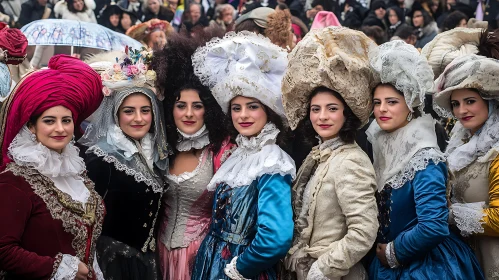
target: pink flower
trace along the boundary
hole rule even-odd
[[[104,86],[102,89],[102,92],[105,97],[106,95],[106,97],[111,95],[111,91],[108,87]]]
[[[132,75],[136,75],[140,73],[140,69],[135,65],[130,65],[129,68],[132,74]]]
[[[145,74],[147,72],[147,68],[145,64],[141,63],[139,63],[136,65],[139,70],[141,74]]]
[[[101,75],[101,79],[104,81],[108,81],[111,80],[111,76],[107,73],[103,72]]]
[[[115,73],[121,72],[122,70],[121,71],[121,66],[119,64],[116,63],[113,65],[113,69]]]
[[[130,66],[129,65],[126,69],[125,75],[129,77],[133,76],[133,74]]]

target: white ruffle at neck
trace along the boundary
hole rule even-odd
[[[85,185],[80,175],[85,171],[85,166],[84,161],[79,155],[79,149],[71,143],[66,146],[61,154],[48,148],[36,140],[31,131],[25,125],[17,135],[9,146],[8,151],[11,158],[17,165],[32,168],[51,179],[54,183],[55,187],[71,196],[73,200],[79,201],[84,204],[90,195],[89,191]]]
[[[494,109],[480,130],[472,136],[470,131],[462,126],[458,121],[451,132],[452,137],[450,139],[446,152],[448,164],[451,171],[459,171],[468,166],[476,160],[480,162],[484,162],[495,159],[499,151],[499,109]],[[467,143],[463,142],[468,139]]]
[[[296,177],[296,168],[294,162],[291,157],[276,144],[276,138],[280,131],[273,123],[267,123],[262,130],[259,135],[249,138],[242,135],[237,135],[236,142],[238,147],[224,163],[211,180],[207,187],[208,190],[213,191],[219,183],[225,183],[234,188],[245,186],[250,184],[261,176],[267,174],[291,175],[293,179]]]
[[[153,150],[152,137],[151,133],[147,133],[140,141],[132,140],[136,142],[135,144],[130,138],[126,137],[122,130],[118,126],[114,125],[109,128],[107,136],[107,143],[123,151],[125,158],[130,158],[137,153],[141,153],[146,160],[148,167],[153,171]]]
[[[177,130],[180,136],[176,147],[178,151],[189,151],[193,149],[199,150],[210,144],[209,136],[209,132],[206,127],[206,125],[203,125],[200,130],[193,134],[188,134],[184,133],[177,128]]]

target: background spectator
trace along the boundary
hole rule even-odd
[[[363,21],[369,12],[370,11],[355,0],[346,0],[342,7],[343,13],[342,11],[340,19],[343,26],[348,27],[352,29],[360,29]]]
[[[101,20],[100,24],[114,31],[124,33],[124,30],[122,30],[120,25],[120,21],[123,11],[118,5],[110,5],[106,7],[107,8],[103,11],[103,15],[101,16]]]
[[[378,26],[365,26],[363,27],[362,27],[361,31],[374,41],[377,45],[380,45],[386,42],[387,40],[385,31],[380,27]]]
[[[467,25],[468,17],[463,13],[459,11],[455,11],[451,13],[447,16],[447,17],[443,22],[442,27],[442,31],[447,31],[453,29],[457,27],[466,27]]]
[[[136,17],[133,13],[127,11],[123,11],[121,15],[120,23],[121,27],[121,31],[122,29],[125,34],[128,30],[128,29],[137,24],[138,19]]]
[[[181,29],[186,29],[184,30],[188,33],[186,34],[193,35],[190,33],[195,33],[196,29],[202,29],[207,26],[209,25],[208,21],[206,17],[202,15],[202,7],[200,4],[196,3],[191,3],[189,6],[187,15],[187,19],[183,24]]]
[[[377,0],[373,2],[371,6],[371,10],[368,15],[364,20],[362,25],[365,26],[377,26],[381,28],[382,30],[386,30],[387,28],[387,24],[385,21],[386,9],[386,5],[384,1],[382,0]]]
[[[64,1],[60,1],[55,4],[54,9],[55,14],[57,18],[73,20],[77,20],[85,22],[97,23],[96,16],[95,18],[94,10],[96,6],[94,0],[66,0]]]
[[[407,26],[407,23],[405,23],[405,15],[403,10],[397,6],[394,6],[387,9],[386,18],[387,18],[386,22],[388,23],[387,34],[387,38],[390,39],[392,38],[398,29],[404,26]]]
[[[43,19],[51,18],[55,18],[55,17],[52,5],[48,3],[48,0],[29,0],[22,4],[21,9],[21,13],[19,17],[18,24],[19,28],[33,21]]]
[[[427,11],[420,5],[417,6],[418,2],[413,5],[412,16],[411,14],[412,19],[412,23],[413,27],[417,29],[418,33],[418,39],[415,45],[416,48],[422,48],[435,37],[438,33],[438,28],[436,23]]]
[[[143,16],[141,20],[143,22],[148,21],[154,18],[157,18],[161,20],[165,20],[169,22],[173,21],[174,13],[169,8],[162,5],[161,4],[159,0],[145,0],[143,5],[144,9],[143,12]]]
[[[340,16],[341,12],[339,2],[336,0],[307,0],[305,6],[306,12],[306,16],[309,22],[311,23],[314,19],[317,13],[321,11],[327,11],[332,12],[338,17]]]
[[[221,4],[216,6],[214,15],[215,19],[211,20],[209,25],[212,27],[219,27],[225,32],[233,31],[234,29],[235,22],[234,21],[234,16],[235,10],[233,6],[229,4]]]
[[[408,44],[415,45],[417,41],[417,39],[416,30],[411,26],[407,25],[398,29],[394,35],[390,40],[397,40],[397,39],[405,41]]]
[[[121,0],[118,2],[118,6],[127,11],[134,13],[135,15],[138,19],[142,19],[143,13],[143,11],[142,2],[138,0]]]

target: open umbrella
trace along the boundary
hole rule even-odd
[[[123,34],[115,32],[99,24],[84,22],[74,20],[52,19],[44,19],[31,22],[20,29],[27,38],[29,45],[47,45],[66,46],[77,47],[93,48],[107,50],[122,50],[127,46],[137,49],[142,47],[141,43]]]

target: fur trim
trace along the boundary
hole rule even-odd
[[[265,36],[271,40],[275,44],[283,48],[290,50],[292,47],[292,42],[293,36],[291,30],[291,14],[287,9],[282,11],[277,11],[273,13],[268,16],[268,20],[267,29],[265,29]]]
[[[60,1],[55,4],[54,9],[54,13],[57,15],[55,16],[63,19],[76,20],[87,22],[97,23],[93,10],[95,9],[96,5],[94,0],[84,0],[84,3],[87,9],[83,12],[73,13],[69,11],[66,1]]]
[[[438,34],[439,30],[436,22],[434,21],[432,21],[432,22],[425,26],[422,30],[423,36],[426,36],[435,32]]]

